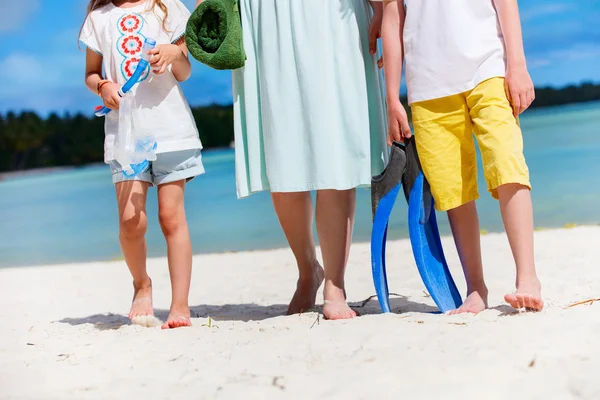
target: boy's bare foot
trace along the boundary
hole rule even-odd
[[[183,327],[187,327],[192,326],[190,318],[190,311],[188,306],[176,307],[172,305],[167,321],[160,327],[163,329],[171,329]]]
[[[543,309],[544,305],[541,295],[541,285],[538,278],[536,276],[535,278],[517,283],[517,289],[515,293],[505,295],[504,298],[506,302],[516,309],[525,309],[529,311],[540,311]]]
[[[467,313],[477,314],[483,311],[487,308],[487,300],[488,294],[487,289],[483,289],[485,290],[472,291],[467,297],[463,303],[458,309],[451,311],[447,314],[452,315]]]
[[[154,313],[152,303],[152,283],[149,278],[147,281],[139,283],[134,282],[134,295],[131,308],[128,316],[132,323],[137,325],[148,326],[153,326]],[[148,320],[151,320],[149,325]]]
[[[192,324],[190,318],[186,316],[179,316],[169,315],[167,321],[163,324],[161,328],[164,329],[171,329],[183,327],[188,327],[192,326]]]
[[[357,313],[349,307],[346,301],[346,294],[344,289],[337,287],[330,281],[326,281],[324,291],[324,299],[323,314],[325,318],[330,320],[351,319],[357,316]]]
[[[302,280],[298,279],[297,288],[288,307],[287,315],[297,314],[309,311],[311,309],[315,306],[317,292],[323,281],[324,277],[324,272],[322,267],[317,263],[314,269],[313,276],[308,280]]]

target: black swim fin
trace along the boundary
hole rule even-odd
[[[371,194],[373,223],[371,239],[371,251],[372,271],[374,283],[380,306],[383,312],[390,312],[389,299],[385,258],[385,252],[388,222],[400,189],[402,178],[406,165],[406,157],[404,146],[398,143],[394,143],[391,149],[390,159],[384,171],[379,175],[372,178],[371,187]]]
[[[451,275],[445,258],[438,228],[434,206],[434,200],[428,183],[423,174],[417,152],[415,140],[411,138],[406,142],[407,166],[403,179],[403,186],[409,206],[408,215],[409,234],[416,264],[422,279],[431,297],[442,312],[446,312],[457,308],[463,303],[460,294]]]
[[[408,218],[411,243],[417,267],[424,282],[434,301],[443,312],[457,308],[462,302],[455,284],[449,272],[442,248],[433,206],[434,202],[429,186],[422,172],[414,140],[412,138],[406,141],[406,146],[395,142],[392,148],[389,162],[384,172],[372,178],[372,200],[373,226],[371,238],[371,253],[373,280],[382,312],[390,312],[385,255],[388,221],[402,184],[405,196],[409,206]]]

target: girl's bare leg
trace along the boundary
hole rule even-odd
[[[168,261],[172,291],[172,301],[168,319],[162,327],[164,329],[191,326],[189,304],[188,305],[192,268],[192,246],[185,211],[184,202],[185,180],[158,185],[159,222],[167,243],[168,255]]]
[[[134,293],[132,305],[128,316],[135,324],[138,317],[153,316],[152,297],[152,283],[146,269],[146,248],[145,235],[147,227],[146,200],[149,183],[137,181],[126,181],[115,184],[119,213],[120,241],[122,252],[133,279]]]

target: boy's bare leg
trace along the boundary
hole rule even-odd
[[[475,201],[472,201],[459,207],[448,211],[450,225],[464,272],[467,285],[467,297],[464,303],[457,309],[450,312],[450,314],[471,313],[477,314],[487,308],[487,304],[488,290],[484,282],[482,262],[480,242],[480,226]]]
[[[185,180],[158,185],[159,222],[167,243],[168,261],[172,291],[172,301],[169,316],[162,328],[164,329],[191,326],[189,305],[188,301],[190,288],[192,268],[192,246],[185,211],[184,202]]]
[[[515,262],[517,272],[515,293],[505,295],[505,301],[513,307],[518,309],[523,308],[539,311],[543,309],[544,304],[541,297],[541,285],[536,273],[534,258],[533,219],[532,201],[529,189],[519,184],[509,184],[498,187],[498,193],[503,221]]]
[[[133,278],[134,294],[131,308],[128,316],[134,324],[147,325],[146,317],[153,316],[152,295],[152,284],[146,269],[146,248],[145,235],[147,227],[146,200],[149,183],[137,181],[126,181],[115,184],[119,214],[119,233],[120,243],[124,258]]]

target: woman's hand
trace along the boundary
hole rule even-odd
[[[150,60],[150,64],[153,72],[157,74],[163,74],[167,70],[168,66],[181,59],[184,55],[181,49],[178,45],[172,44],[165,44],[163,45],[158,45],[153,49],[148,52],[152,55]]]
[[[388,104],[388,145],[392,146],[393,141],[403,143],[404,139],[408,139],[412,136],[408,120],[407,114],[399,99]]]
[[[513,113],[515,117],[524,112],[531,104],[535,98],[535,93],[534,86],[526,67],[525,66],[517,67],[513,67],[509,64],[506,72],[505,85],[506,94],[513,108]]]
[[[103,100],[105,107],[110,109],[115,110],[119,109],[120,101],[120,97],[118,93],[120,86],[115,83],[111,82],[103,85],[100,90],[100,95]]]
[[[381,36],[381,30],[383,15],[383,3],[371,3],[373,7],[374,13],[370,26],[369,31],[369,49],[371,55],[375,55],[377,51],[377,41]],[[377,62],[379,69],[383,68],[383,56]]]

